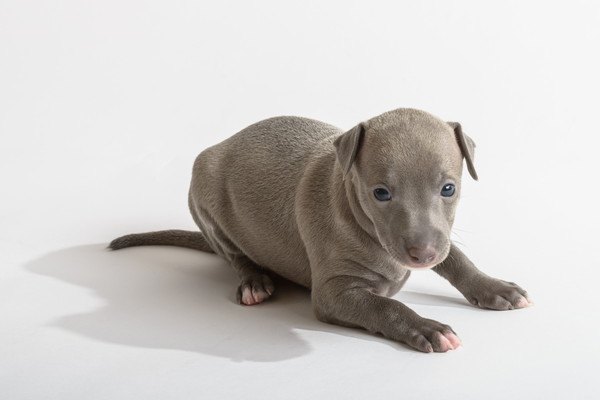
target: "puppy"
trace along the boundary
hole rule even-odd
[[[459,347],[460,340],[449,326],[420,316],[399,301],[389,298],[399,291],[413,270],[432,269],[451,283],[475,306],[497,310],[523,308],[530,304],[527,293],[517,285],[484,275],[451,241],[450,234],[460,193],[463,159],[472,178],[477,179],[473,158],[475,145],[456,122],[446,122],[426,112],[412,109],[396,109],[361,123],[346,132],[322,122],[298,117],[276,117],[253,124],[223,142],[203,151],[195,160],[189,196],[190,211],[201,232],[173,230],[129,235],[114,240],[109,247],[115,249],[140,245],[176,245],[217,253],[226,259],[238,273],[241,282],[237,290],[237,300],[246,306],[261,303],[273,294],[274,286],[269,274],[275,273],[310,289],[316,318],[329,323],[366,329],[424,352],[444,352]]]

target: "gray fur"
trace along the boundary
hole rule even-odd
[[[211,253],[213,252],[211,248],[208,244],[202,232],[195,232],[180,230],[165,230],[152,232],[126,235],[113,240],[108,247],[113,250],[116,250],[128,247],[150,245],[166,245],[184,247]]]
[[[425,112],[412,109],[397,109],[363,122],[346,132],[322,122],[298,117],[276,117],[253,124],[221,143],[203,151],[195,160],[189,194],[189,205],[193,217],[203,234],[180,235],[180,243],[171,235],[156,234],[127,236],[113,241],[112,249],[143,244],[179,244],[189,248],[194,239],[202,250],[207,242],[211,250],[224,257],[239,274],[238,302],[253,305],[266,300],[275,290],[268,274],[275,273],[311,289],[314,313],[322,321],[366,329],[407,344],[420,351],[448,351],[461,343],[449,326],[421,317],[401,303],[389,297],[395,294],[409,277],[411,269],[433,269],[448,280],[472,303],[484,308],[499,309],[521,308],[529,304],[526,293],[517,285],[489,277],[478,270],[449,239],[460,192],[463,158],[472,177],[477,179],[473,161],[475,145],[458,123],[447,123]],[[383,185],[392,193],[392,200],[382,203],[374,198],[373,189]],[[457,186],[454,197],[441,197],[441,187],[450,182]]]

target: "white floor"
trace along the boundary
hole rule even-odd
[[[563,7],[545,2],[491,4],[459,2],[455,4],[421,2],[396,5],[308,3],[283,9],[275,3],[204,5],[195,3],[108,1],[93,5],[73,1],[54,4],[4,1],[0,18],[0,283],[0,399],[279,399],[296,398],[599,399],[600,338],[598,241],[600,180],[598,173],[599,130],[597,119],[600,61],[596,48],[600,40],[600,5],[574,1]],[[423,315],[450,324],[462,339],[463,347],[447,354],[423,354],[364,332],[319,323],[312,315],[308,291],[280,282],[273,300],[254,308],[233,303],[236,277],[223,260],[211,255],[178,248],[136,248],[111,253],[104,248],[111,239],[125,233],[171,228],[193,229],[186,198],[191,165],[197,152],[257,120],[271,115],[296,114],[317,118],[347,128],[364,119],[400,105],[423,108],[450,120],[459,120],[477,143],[476,162],[481,182],[471,182],[467,175],[454,235],[465,251],[488,274],[517,282],[530,291],[536,306],[519,311],[497,312],[474,309],[451,286],[432,272],[414,274],[398,298]]]

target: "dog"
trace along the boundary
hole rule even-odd
[[[480,271],[449,239],[460,194],[463,162],[472,178],[478,180],[474,164],[474,143],[457,122],[446,122],[424,111],[413,109],[396,109],[360,123],[348,131],[311,119],[287,116],[270,118],[251,125],[224,141],[203,151],[195,160],[189,193],[189,209],[201,232],[173,230],[127,235],[116,239],[108,246],[112,249],[143,245],[175,245],[216,253],[225,258],[241,277],[236,299],[243,305],[255,305],[268,299],[274,293],[273,273],[309,288],[314,312],[319,321],[365,329],[424,352],[444,352],[458,348],[462,343],[450,326],[420,316],[404,304],[390,297],[400,290],[412,271],[432,269],[452,284],[475,306],[496,310],[518,309],[531,305],[527,292],[514,283],[493,278]]]

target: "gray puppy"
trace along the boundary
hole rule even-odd
[[[459,347],[460,341],[450,326],[420,316],[402,303],[390,298],[399,291],[413,270],[433,269],[459,290],[473,305],[502,311],[530,305],[527,293],[516,284],[492,278],[481,272],[449,239],[460,192],[463,158],[471,176],[478,179],[473,163],[474,143],[455,122],[448,123],[420,110],[397,109],[363,122],[346,132],[322,122],[298,117],[276,117],[253,124],[221,143],[203,151],[195,160],[189,196],[189,207],[200,232],[174,230],[128,235],[114,240],[109,247],[113,249],[142,245],[175,245],[217,253],[229,261],[242,279],[236,294],[238,301],[246,305],[259,304],[272,295],[274,286],[269,274],[275,273],[310,289],[314,311],[318,319],[326,322],[365,329],[404,343],[423,352],[443,352]]]

